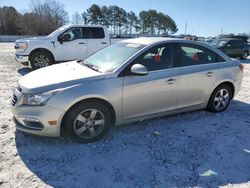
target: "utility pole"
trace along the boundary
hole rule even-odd
[[[186,21],[185,26],[185,36],[187,32],[187,26],[188,26]]]

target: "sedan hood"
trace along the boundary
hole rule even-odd
[[[104,74],[91,69],[85,66],[80,64],[75,61],[70,61],[72,62],[63,63],[39,69],[28,74],[23,77],[19,80],[19,85],[24,93],[41,93],[43,92],[52,90],[71,86],[75,85],[80,84],[87,81],[100,79],[104,77]]]

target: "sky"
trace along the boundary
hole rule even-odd
[[[140,11],[145,10],[154,9],[169,15],[174,19],[179,30],[177,34],[185,33],[185,26],[187,22],[187,34],[191,34],[199,36],[215,36],[221,34],[221,33],[226,34],[232,33],[236,34],[241,33],[250,33],[250,0],[97,0],[57,0],[65,5],[65,9],[69,14],[69,18],[71,18],[72,14],[76,12],[82,13],[93,4],[104,5],[108,6],[111,5],[116,5],[121,7],[128,11],[133,11],[138,15]],[[30,11],[30,6],[31,0],[0,0],[0,6],[14,6],[19,12],[26,12]]]

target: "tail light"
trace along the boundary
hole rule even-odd
[[[241,71],[242,73],[244,71],[244,67],[241,63],[239,66],[239,68]]]

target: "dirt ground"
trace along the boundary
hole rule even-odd
[[[15,126],[10,109],[10,100],[12,96],[12,90],[19,78],[28,73],[30,69],[14,62],[14,43],[0,43],[0,187],[97,187],[163,187],[217,187],[221,186],[230,187],[250,187],[250,59],[243,61],[245,68],[242,89],[225,112],[215,114],[204,111],[199,111],[155,119],[114,128],[103,140],[92,144],[80,145],[61,138],[48,138],[29,135],[15,130]]]

